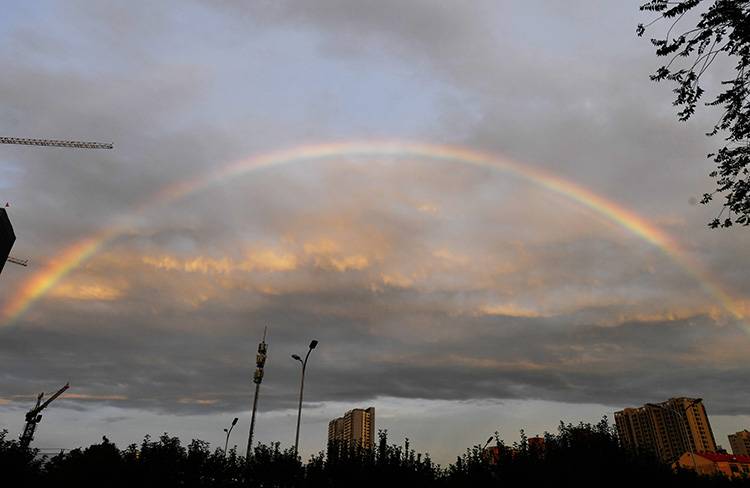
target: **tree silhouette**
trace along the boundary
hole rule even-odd
[[[2,486],[108,487],[185,488],[228,488],[251,487],[274,488],[360,487],[387,488],[405,486],[445,488],[519,486],[586,486],[630,487],[637,486],[724,487],[739,488],[750,487],[750,480],[702,477],[688,471],[675,471],[652,456],[637,455],[620,447],[616,433],[604,418],[599,424],[560,424],[557,434],[545,433],[543,446],[529,444],[523,432],[519,441],[507,447],[497,434],[495,447],[499,455],[491,456],[479,445],[471,447],[452,464],[444,468],[433,463],[428,456],[416,452],[407,444],[389,444],[386,431],[380,431],[378,442],[371,448],[345,443],[331,443],[326,454],[321,451],[304,464],[291,447],[282,450],[279,443],[256,446],[251,456],[242,458],[233,449],[225,456],[222,448],[211,450],[209,444],[200,440],[193,440],[184,447],[178,438],[164,434],[155,441],[148,436],[139,445],[133,444],[121,451],[105,437],[101,443],[59,454],[51,458],[40,458],[37,451],[20,446],[17,440],[6,440],[6,432],[0,432],[0,467]]]
[[[701,203],[708,204],[718,194],[724,198],[721,211],[708,225],[713,228],[737,225],[750,226],[750,105],[747,100],[750,81],[750,1],[744,0],[652,0],[640,6],[641,11],[655,12],[657,16],[650,22],[638,25],[637,33],[640,37],[652,26],[662,20],[667,22],[668,26],[662,37],[652,38],[658,56],[667,57],[667,62],[650,75],[653,81],[671,80],[676,86],[674,105],[679,108],[678,116],[680,120],[686,121],[695,114],[697,105],[705,93],[702,83],[703,76],[718,58],[724,57],[734,64],[733,73],[730,78],[723,80],[721,91],[705,105],[719,107],[724,110],[708,136],[718,135],[724,136],[725,144],[714,153],[708,155],[718,166],[709,175],[717,181],[715,191],[704,193]],[[695,25],[685,29],[681,24],[691,12],[699,14]]]

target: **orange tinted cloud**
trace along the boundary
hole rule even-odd
[[[525,308],[510,303],[508,304],[495,304],[482,306],[479,311],[481,315],[497,315],[519,317],[538,317],[542,315],[539,312]]]
[[[303,253],[312,258],[316,266],[323,268],[334,269],[340,272],[351,270],[362,270],[368,267],[370,263],[369,259],[363,254],[359,253],[347,253],[341,250],[341,245],[335,241],[329,238],[324,238],[313,241],[306,242],[303,246]]]
[[[143,263],[159,269],[174,271],[182,271],[190,273],[213,274],[227,274],[237,271],[259,271],[278,272],[294,270],[297,266],[297,259],[293,254],[271,250],[251,251],[243,261],[236,261],[227,257],[219,259],[202,257],[186,259],[180,259],[166,255],[155,257],[147,256],[142,258]]]
[[[88,400],[111,401],[124,401],[128,399],[128,397],[121,395],[101,395],[91,394],[69,393],[63,393],[62,398],[78,400]]]
[[[124,292],[120,289],[110,285],[96,283],[86,284],[79,284],[72,282],[62,282],[49,293],[50,297],[62,299],[82,300],[103,301],[112,301],[121,297]]]
[[[433,256],[442,260],[452,265],[461,266],[467,265],[470,261],[469,257],[447,249],[438,249],[432,252]]]
[[[432,215],[436,215],[439,211],[440,210],[438,206],[430,203],[424,203],[417,206],[417,210],[420,212],[425,213]]]
[[[251,252],[246,259],[241,263],[240,268],[247,271],[257,270],[275,272],[290,271],[296,269],[298,265],[298,260],[296,256],[290,253],[271,250],[262,250],[257,252]]]
[[[216,399],[211,399],[189,398],[182,398],[178,400],[178,403],[183,404],[206,405],[214,405],[220,401]]]

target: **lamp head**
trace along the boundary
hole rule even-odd
[[[301,361],[302,361],[300,357],[301,356],[295,355],[297,354],[292,354],[291,357],[296,360]]]
[[[318,344],[318,341],[316,340],[312,340],[309,346],[309,349],[315,349]]]
[[[232,421],[232,426],[236,425],[238,421],[238,418],[234,418],[233,423]]]

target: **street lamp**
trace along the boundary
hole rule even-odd
[[[490,436],[487,440],[483,447],[482,446],[482,451],[484,451],[492,440],[494,439],[494,436]]]
[[[234,418],[229,428],[230,429],[225,428],[223,429],[226,434],[226,439],[225,443],[224,456],[226,457],[228,445],[229,438],[232,430],[237,423],[238,422],[238,418]]]
[[[302,367],[299,399],[298,414],[296,430],[294,453],[296,457],[298,453],[299,436],[301,417],[301,413],[303,398],[304,381],[307,361],[313,349],[315,349],[318,344],[318,340],[312,340],[309,346],[309,348],[304,360],[303,361],[299,355],[292,354],[292,358],[301,363]]]

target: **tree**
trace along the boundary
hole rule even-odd
[[[704,194],[701,203],[708,204],[717,194],[724,197],[721,211],[708,225],[713,228],[737,225],[750,226],[750,104],[748,97],[750,78],[750,0],[715,0],[706,8],[707,0],[652,0],[640,6],[641,11],[655,12],[657,16],[650,23],[637,25],[637,35],[642,36],[650,26],[664,20],[669,26],[662,37],[650,39],[658,56],[667,57],[668,61],[651,75],[652,80],[674,82],[675,104],[679,109],[678,116],[683,122],[693,116],[705,92],[701,82],[703,76],[717,59],[725,58],[733,65],[732,76],[722,81],[718,94],[704,105],[722,108],[723,112],[707,136],[724,136],[724,145],[715,152],[708,155],[718,165],[709,175],[716,180],[716,190]],[[681,24],[690,13],[697,14],[695,27],[685,29]]]

